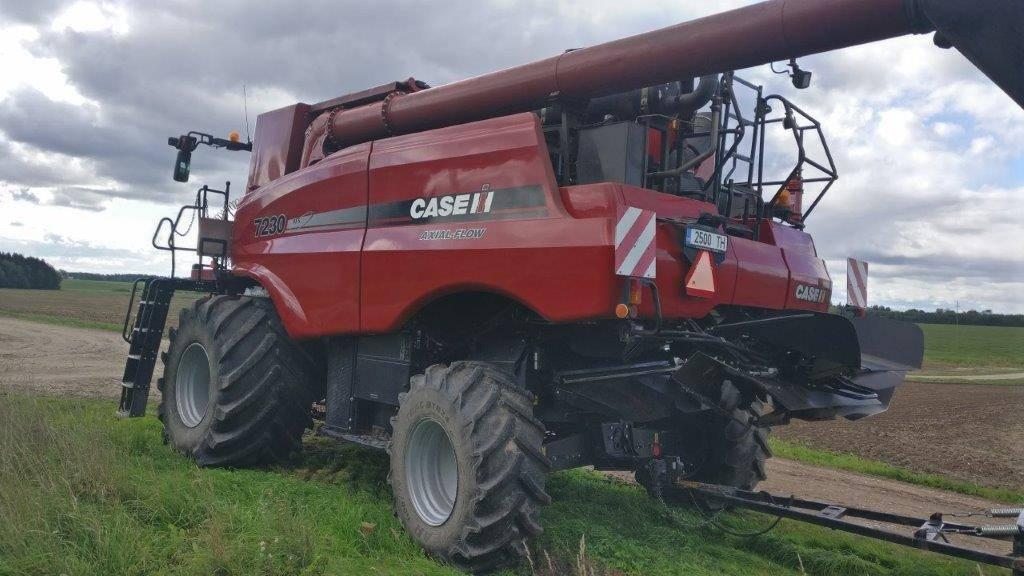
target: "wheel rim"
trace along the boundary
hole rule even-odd
[[[189,428],[197,426],[205,417],[209,403],[210,377],[209,360],[205,348],[196,341],[188,346],[178,362],[175,379],[175,394],[177,410],[182,423]]]
[[[453,512],[458,489],[458,467],[454,448],[448,435],[439,423],[431,419],[423,419],[412,428],[405,456],[406,478],[414,508],[422,520],[430,526],[438,526],[446,522]]]

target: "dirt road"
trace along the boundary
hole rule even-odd
[[[111,412],[115,409],[113,400],[121,393],[119,383],[127,347],[118,334],[113,332],[56,326],[0,317],[0,386],[36,394],[82,397],[111,397]],[[982,499],[841,471],[818,468],[790,461],[776,459],[769,462],[769,480],[758,487],[781,494],[798,493],[801,497],[825,500],[833,503],[875,508],[910,515],[926,515],[936,511],[953,512],[971,511],[998,506]],[[895,442],[895,438],[882,436],[886,442]],[[950,385],[942,385],[942,390],[950,391]],[[997,542],[995,550],[1001,550]]]
[[[120,393],[120,381],[128,346],[116,332],[82,329],[0,317],[0,385],[40,394],[82,397],[118,397]]]

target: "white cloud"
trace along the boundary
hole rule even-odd
[[[111,32],[117,34],[126,34],[129,30],[128,16],[125,7],[109,2],[78,1],[68,6],[55,17],[50,26],[51,30],[61,32],[68,30],[81,33]]]

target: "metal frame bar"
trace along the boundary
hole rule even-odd
[[[209,208],[209,202],[208,197],[210,193],[223,195],[222,220],[227,221],[229,217],[230,182],[226,182],[224,190],[217,190],[205,185],[197,190],[194,204],[182,206],[174,220],[167,216],[160,220],[151,240],[152,246],[159,250],[171,252],[171,278],[175,277],[176,260],[175,254],[179,251],[195,252],[199,254],[200,265],[204,256],[201,251],[202,245],[201,238],[195,247],[178,247],[175,243],[175,236],[185,236],[188,231],[182,233],[178,232],[184,213],[189,210],[193,211],[193,223],[197,217],[208,218]],[[158,239],[165,222],[171,225],[167,236],[166,245],[158,245]],[[218,258],[213,257],[215,270],[220,265]],[[226,253],[226,241],[210,240],[214,242],[221,242],[225,247]],[[191,229],[191,222],[188,229]]]
[[[775,516],[796,520],[910,547],[1013,570],[1014,576],[1024,576],[1024,528],[1019,529],[1013,538],[1014,552],[1004,556],[981,550],[961,546],[936,539],[945,534],[955,534],[996,539],[1007,539],[983,534],[981,527],[943,522],[941,514],[934,514],[928,520],[924,519],[860,508],[838,506],[823,502],[748,491],[723,486],[684,481],[679,481],[677,489],[717,501]],[[915,534],[911,536],[859,524],[843,519],[847,517],[863,519],[916,528]],[[1024,527],[1024,511],[1022,511],[1017,524]]]

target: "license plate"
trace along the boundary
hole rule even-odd
[[[720,253],[726,253],[728,244],[728,237],[724,235],[704,230],[690,227],[686,231],[685,242],[687,246],[699,249]]]

